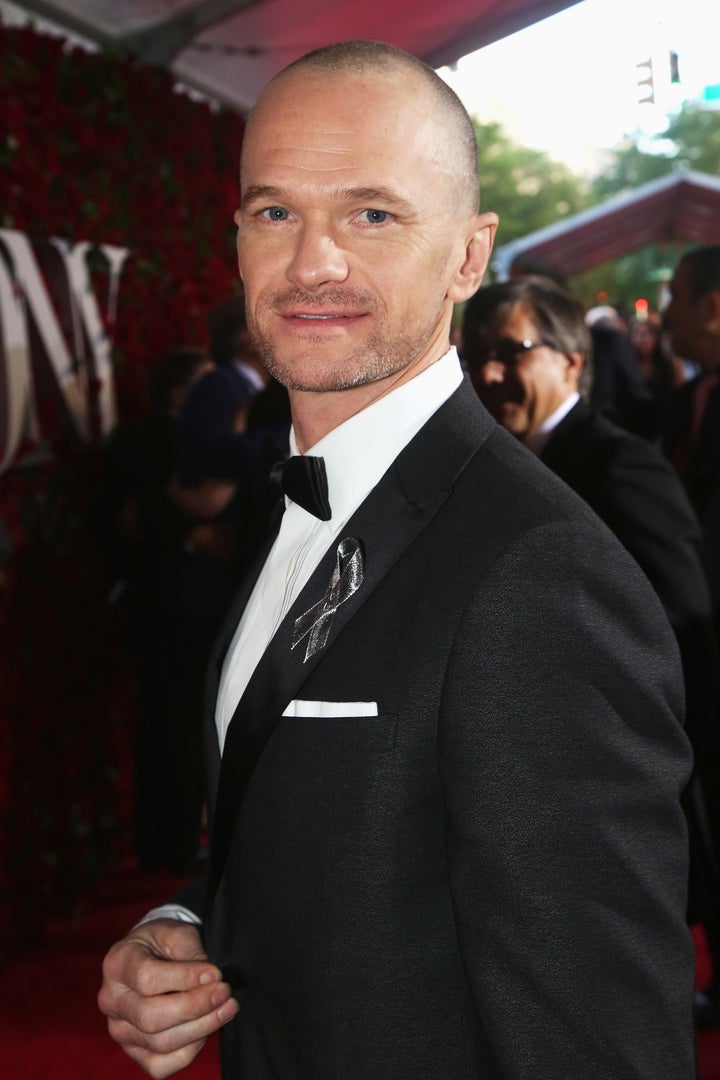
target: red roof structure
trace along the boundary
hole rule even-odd
[[[677,242],[695,245],[720,243],[720,179],[707,174],[685,171],[667,175],[629,192],[615,196],[598,205],[497,248],[494,253],[493,269],[499,280],[505,280],[523,267],[542,268],[568,277],[656,242]]]

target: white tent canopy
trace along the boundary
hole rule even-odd
[[[481,47],[570,6],[578,0],[445,0],[440,4],[432,0],[288,0],[27,0],[13,5],[29,15],[48,20],[60,28],[101,46],[112,45],[134,54],[140,61],[169,67],[181,82],[244,113],[252,106],[260,90],[275,73],[308,50],[336,41],[357,38],[381,39],[415,54],[433,67],[444,66]]]

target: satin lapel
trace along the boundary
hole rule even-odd
[[[254,588],[260,573],[278,534],[282,517],[283,504],[280,500],[272,514],[265,539],[243,579],[219,630],[210,655],[205,683],[204,712],[205,750],[209,774],[208,811],[211,822],[214,815],[214,798],[220,763],[220,756],[215,719],[215,711],[223,662],[241,617]]]
[[[456,478],[495,425],[479,403],[472,389],[465,382],[417,434],[350,520],[338,539],[355,536],[362,543],[365,567],[364,578],[360,588],[336,610],[327,645],[305,662],[305,643],[290,649],[295,620],[323,596],[335,565],[337,542],[328,550],[275,635],[253,675],[230,723],[223,754],[211,852],[209,896],[213,897],[221,877],[240,805],[255,764],[288,703],[298,696],[298,691],[352,618],[412,542],[448,498]]]

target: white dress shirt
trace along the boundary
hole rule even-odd
[[[279,533],[267,558],[226,655],[221,676],[215,715],[221,752],[230,720],[257,664],[290,607],[332,543],[336,542],[346,523],[415,434],[459,386],[464,376],[454,347],[435,363],[334,429],[307,452],[324,457],[332,519],[321,521],[287,498]],[[163,917],[199,924],[200,920],[190,910],[171,904],[152,909],[140,922]],[[292,430],[289,442],[293,453],[298,449]]]
[[[463,374],[454,348],[417,376],[367,407],[324,436],[308,453],[324,457],[332,518],[323,522],[287,498],[280,531],[264,565],[229,648],[222,669],[216,712],[219,742],[222,749],[230,720],[255,668],[281,622],[329,547],[338,539],[347,522],[407,444],[445,400],[459,387]],[[293,453],[298,452],[293,431],[289,442]]]

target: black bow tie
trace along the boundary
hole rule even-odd
[[[326,521],[330,520],[332,515],[328,497],[328,488],[324,458],[315,456],[296,455],[274,465],[270,474],[271,482],[278,484],[287,497],[321,520]]]

